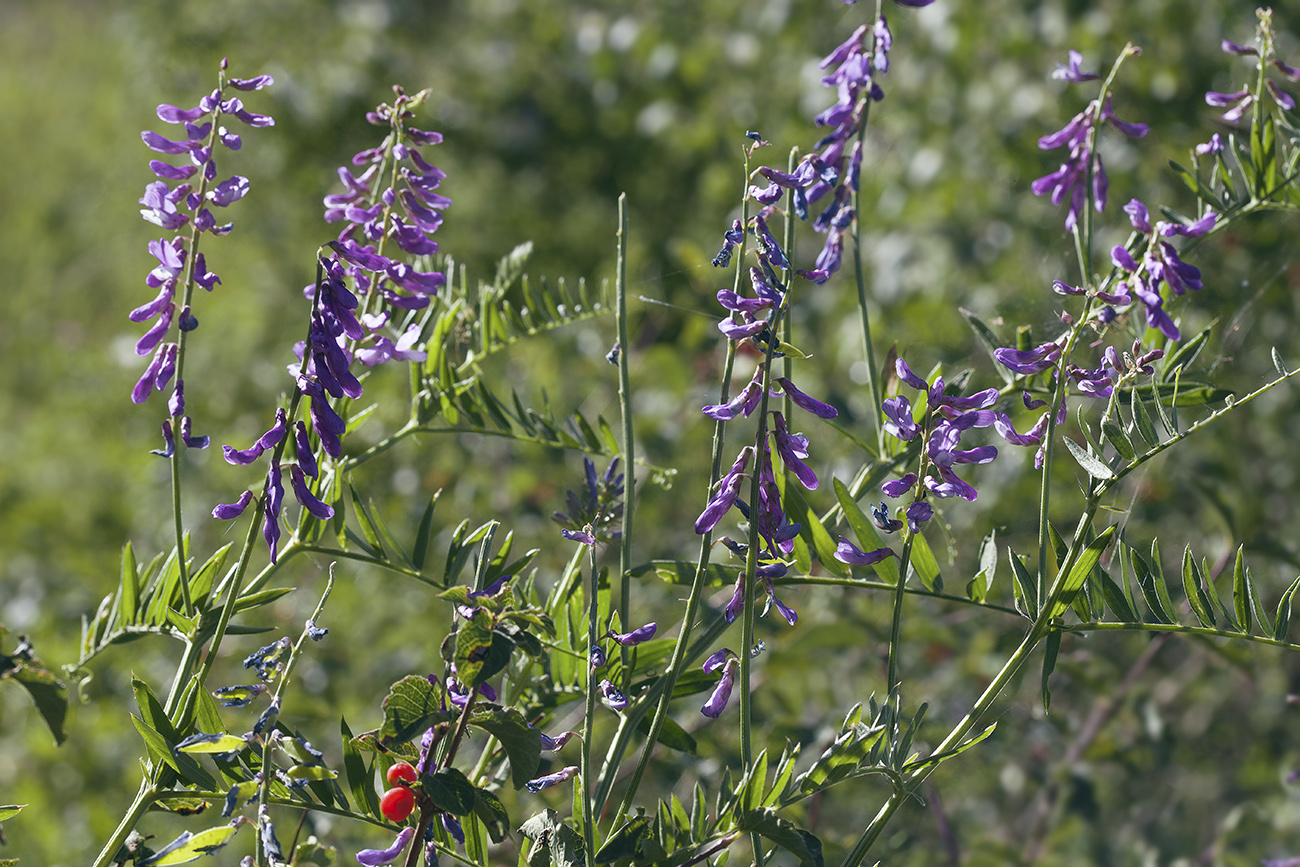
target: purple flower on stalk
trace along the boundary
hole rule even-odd
[[[722,248],[712,261],[713,267],[726,267],[730,262],[733,250],[737,246],[743,243],[744,237],[744,228],[739,219],[735,219],[730,229],[724,233],[724,240]]]
[[[754,451],[753,446],[746,446],[740,453],[727,474],[720,480],[717,492],[709,502],[695,522],[695,532],[701,535],[712,531],[735,503],[739,494],[739,488],[745,477],[744,472]]]
[[[903,522],[896,519],[891,518],[889,509],[883,500],[871,507],[871,517],[873,522],[877,528],[886,533],[891,533],[895,532],[903,526]]]
[[[780,387],[783,393],[788,396],[793,404],[818,417],[826,420],[838,418],[838,410],[828,404],[817,400],[800,391],[790,380],[784,377],[778,377],[775,381]]]
[[[733,651],[728,648],[723,648],[710,655],[702,665],[702,670],[706,673],[711,673],[725,665],[728,659],[738,656]]]
[[[882,547],[869,552],[864,552],[851,542],[841,536],[834,555],[835,559],[848,565],[869,566],[881,562],[891,556],[897,556],[889,547]]]
[[[238,500],[232,504],[220,504],[215,507],[212,512],[212,516],[220,520],[231,520],[237,517],[243,513],[251,502],[253,497],[253,492],[249,490],[245,490]]]
[[[561,534],[566,540],[579,542],[589,546],[594,546],[596,543],[596,538],[591,533],[583,531],[578,531],[566,529],[562,529]]]
[[[1194,149],[1196,154],[1201,156],[1216,155],[1223,153],[1225,147],[1221,137],[1218,133],[1214,133],[1208,142],[1196,145]]]
[[[1086,73],[1081,70],[1082,55],[1078,51],[1068,50],[1068,66],[1057,63],[1057,68],[1052,72],[1051,77],[1057,80],[1063,80],[1070,83],[1081,83],[1093,80],[1097,80],[1101,77],[1095,73]]]
[[[734,657],[725,660],[721,677],[710,697],[701,709],[701,714],[714,719],[718,718],[728,703],[734,684],[735,675],[739,665],[739,660]]]
[[[759,366],[750,382],[732,400],[725,404],[709,405],[703,407],[701,411],[708,417],[721,421],[729,421],[741,416],[748,418],[758,406],[762,396],[762,367]]]
[[[657,629],[657,623],[652,622],[626,633],[618,633],[611,630],[607,633],[607,637],[611,637],[619,644],[626,647],[634,647],[653,637]]]
[[[1060,356],[1061,346],[1053,340],[1030,350],[1016,350],[1008,348],[1000,348],[994,351],[995,360],[1013,372],[1020,375],[1036,375],[1054,367],[1056,359]]]
[[[358,852],[356,856],[357,862],[368,867],[391,864],[406,850],[415,832],[415,828],[411,826],[405,826],[398,834],[392,845],[385,849],[368,849]]]
[[[540,777],[526,783],[526,787],[530,793],[536,793],[570,779],[579,773],[579,766],[569,766],[557,772]]]
[[[620,690],[610,681],[606,679],[599,683],[597,689],[604,703],[611,709],[617,711],[621,711],[628,706],[630,702],[626,695]]]
[[[901,478],[884,483],[881,488],[882,492],[887,496],[891,498],[897,498],[902,496],[912,489],[915,484],[917,477],[916,473],[909,472]]]
[[[263,527],[263,536],[269,549],[271,562],[276,563],[278,555],[277,547],[281,532],[279,524],[280,511],[284,493],[281,478],[281,469],[278,463],[272,461],[268,475],[266,485],[266,508]]]
[[[801,460],[808,457],[808,438],[801,434],[792,434],[788,432],[783,414],[778,411],[772,413],[776,424],[773,433],[777,451],[786,469],[790,470],[803,486],[809,490],[817,489],[819,482],[816,474]]]
[[[553,738],[543,733],[539,732],[541,743],[541,749],[547,751],[556,751],[562,748],[567,742],[575,737],[581,739],[581,735],[577,732],[573,731],[564,731],[557,737]]]
[[[927,503],[923,501],[915,501],[907,507],[906,512],[907,521],[910,532],[915,533],[919,532],[921,527],[933,516],[933,508]]]

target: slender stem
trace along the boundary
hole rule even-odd
[[[92,867],[108,867],[138,821],[157,798],[158,791],[147,776],[142,781],[138,793],[111,836],[93,863]]]
[[[619,392],[623,442],[624,501],[620,545],[620,584],[619,615],[622,631],[631,630],[630,616],[631,550],[635,496],[635,449],[631,400],[629,364],[630,345],[628,336],[626,298],[627,210],[627,198],[625,193],[620,195],[618,202],[619,224],[617,239],[616,298],[617,339],[621,350],[619,354]],[[620,647],[624,673],[623,689],[629,688],[632,669],[630,662],[631,648]]]
[[[480,687],[476,686],[471,689],[457,722],[443,758],[442,763],[443,768],[449,768],[454,760],[462,739],[467,728],[470,715],[474,704],[479,694]]]
[[[701,534],[701,543],[697,566],[676,643],[667,669],[658,683],[662,684],[662,690],[645,744],[615,819],[628,815],[666,718],[674,687],[685,665],[690,636],[702,597],[711,553],[712,531]],[[713,490],[720,476],[726,428],[726,422],[719,419],[716,423],[712,442],[711,467],[705,502],[713,496]],[[735,341],[728,341],[722,379],[720,403],[728,402],[736,349]],[[742,203],[742,226],[748,226],[749,206],[747,191],[749,171],[749,149],[744,149],[745,163],[741,189]],[[736,257],[732,290],[739,291],[743,272],[743,254]],[[613,768],[607,763],[607,773],[603,774],[602,785],[612,786]]]
[[[598,589],[598,578],[594,546],[589,549],[589,566],[590,574],[588,616],[588,658],[584,663],[586,686],[586,701],[580,760],[581,790],[583,809],[583,833],[586,867],[595,867],[595,829],[593,803],[593,782],[591,774],[591,744],[596,706],[595,666],[591,663],[590,654],[597,644],[599,608]]]
[[[905,533],[904,543],[899,566],[899,575],[894,594],[888,660],[887,694],[892,696],[899,683],[898,662],[903,604],[912,548],[916,535],[909,528]]]

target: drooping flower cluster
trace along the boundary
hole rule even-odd
[[[1096,140],[1099,124],[1104,120],[1125,135],[1137,138],[1144,137],[1150,128],[1145,124],[1124,122],[1116,117],[1111,106],[1111,96],[1106,94],[1104,103],[1094,99],[1062,129],[1039,139],[1038,147],[1044,151],[1068,146],[1068,156],[1057,170],[1034,181],[1030,188],[1035,195],[1050,195],[1051,204],[1058,205],[1068,198],[1069,202],[1065,222],[1066,231],[1073,229],[1086,205],[1087,179],[1091,179],[1093,205],[1098,214],[1103,211],[1107,202],[1108,180],[1100,153],[1096,149]],[[1070,52],[1070,66],[1056,70],[1053,77],[1076,83],[1096,79],[1096,75],[1084,73],[1079,69],[1080,60],[1077,52]],[[1129,46],[1125,50],[1125,56],[1138,53],[1139,49]]]
[[[925,449],[922,466],[928,470],[923,481],[923,490],[917,488],[917,473],[911,473],[882,485],[884,495],[896,499],[912,492],[917,494],[904,512],[913,533],[932,517],[932,508],[925,500],[927,493],[939,498],[959,497],[972,502],[977,498],[976,490],[956,475],[954,466],[962,463],[985,464],[996,459],[997,449],[993,446],[979,446],[972,449],[959,449],[962,436],[966,430],[991,426],[996,417],[990,408],[998,399],[998,389],[990,388],[966,397],[953,397],[945,394],[945,385],[941,375],[930,385],[914,373],[902,359],[898,359],[895,366],[898,377],[904,384],[926,393],[927,409],[920,425],[915,419],[910,399],[900,394],[883,402],[884,430],[904,442],[925,436]]]
[[[1112,262],[1127,275],[1112,292],[1097,295],[1109,304],[1124,306],[1139,300],[1143,303],[1148,327],[1155,328],[1172,340],[1181,340],[1180,331],[1163,307],[1160,284],[1165,283],[1176,296],[1202,288],[1201,273],[1197,268],[1181,260],[1176,249],[1168,239],[1178,236],[1197,239],[1212,231],[1219,217],[1212,209],[1190,225],[1161,221],[1152,226],[1146,206],[1135,198],[1124,207],[1134,230],[1144,236],[1140,241],[1147,248],[1140,263],[1136,261],[1128,249],[1120,245],[1113,247],[1111,253]]]
[[[186,416],[180,334],[194,330],[199,324],[192,311],[192,291],[196,284],[209,291],[222,281],[208,269],[204,254],[198,250],[203,233],[219,236],[230,233],[233,224],[218,225],[211,208],[224,208],[244,197],[249,189],[249,179],[236,175],[217,182],[216,145],[238,151],[242,138],[221,123],[230,116],[251,127],[273,126],[273,118],[246,110],[240,97],[227,95],[227,90],[256,91],[274,83],[269,74],[247,79],[226,79],[223,59],[217,88],[190,109],[161,103],[155,112],[162,122],[183,127],[184,136],[175,140],[148,129],[140,134],[146,147],[159,154],[186,157],[188,164],[178,166],[161,159],[152,159],[148,165],[158,179],[148,184],[140,201],[142,219],[176,235],[148,242],[148,250],[158,264],[144,279],[147,286],[158,291],[154,299],[130,311],[131,322],[155,321],[135,345],[136,354],[152,358],[131,392],[132,402],[142,404],[154,390],[161,391],[176,377],[168,404],[169,416],[163,424],[164,448],[154,453],[169,457],[174,453],[176,434],[189,448],[206,448],[210,440],[191,434],[191,418]]]
[[[1258,70],[1271,66],[1289,82],[1300,83],[1300,69],[1286,64],[1275,56],[1271,9],[1257,9],[1259,24],[1257,28],[1256,46],[1243,46],[1223,38],[1221,45],[1223,51],[1231,55],[1257,57]],[[1253,93],[1247,84],[1237,91],[1228,93],[1211,91],[1206,93],[1205,102],[1212,107],[1229,109],[1221,116],[1224,121],[1236,123],[1245,118],[1261,95]],[[1280,88],[1273,79],[1264,77],[1264,86],[1275,104],[1286,111],[1295,111],[1296,101],[1290,94]]]
[[[413,322],[394,330],[392,320],[426,307],[446,280],[445,273],[429,270],[429,257],[439,249],[432,237],[452,200],[436,192],[446,174],[425,159],[418,148],[442,142],[441,134],[407,125],[429,92],[408,96],[398,87],[393,105],[382,104],[366,115],[370,123],[390,128],[384,141],[353,156],[352,165],[368,167],[358,178],[345,166],[338,170],[346,192],[325,196],[325,220],[345,223],[336,240],[329,242],[330,255],[318,257],[318,280],[303,291],[313,303],[308,339],[294,347],[299,362],[289,366],[300,393],[309,400],[310,433],[302,421],[295,421],[294,463],[290,468],[292,489],[298,502],[318,519],[327,520],[334,510],[315,495],[308,480],[320,477],[311,434],[327,456],[341,458],[341,437],[347,426],[331,402],[362,396],[362,381],[350,370],[354,358],[369,368],[394,359],[417,362],[428,357],[418,346],[421,327]],[[226,458],[233,463],[248,463],[266,449],[276,449],[265,483],[266,507],[263,532],[274,562],[280,531],[281,461],[284,418],[277,417],[277,424],[260,439],[249,462],[237,458],[247,453],[226,447]],[[252,498],[245,495],[237,504],[216,507],[214,517],[234,518]],[[413,258],[411,263],[398,258],[402,253]]]
[[[561,532],[566,539],[587,543],[619,541],[622,534],[619,528],[624,508],[621,499],[624,492],[624,475],[619,472],[619,458],[612,459],[604,474],[598,479],[594,463],[584,456],[585,490],[580,494],[570,490],[566,491],[566,512],[554,511],[551,520],[565,529]]]

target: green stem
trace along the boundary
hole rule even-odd
[[[899,575],[894,594],[888,657],[887,694],[892,696],[899,684],[898,663],[901,629],[902,611],[911,553],[916,534],[907,529],[904,541],[903,550],[900,556]]]
[[[159,792],[147,776],[142,781],[138,793],[111,836],[93,863],[92,867],[109,867],[115,855],[125,842],[131,831],[156,799]]]
[[[629,631],[632,627],[630,621],[631,546],[635,495],[635,449],[631,400],[629,364],[630,347],[628,335],[626,302],[627,210],[626,192],[618,199],[618,219],[616,285],[616,301],[617,339],[621,350],[619,354],[619,395],[623,442],[624,501],[620,545],[620,582],[619,617],[622,630]],[[624,676],[623,690],[629,689],[632,669],[630,662],[631,648],[620,647]]]
[[[595,668],[590,659],[591,652],[597,645],[599,609],[598,590],[598,575],[596,566],[594,545],[589,550],[589,566],[590,574],[588,616],[588,659],[584,662],[586,694],[586,701],[580,760],[581,788],[583,811],[583,833],[586,867],[595,867],[595,830],[593,804],[593,789],[591,771],[591,743],[596,706]]]

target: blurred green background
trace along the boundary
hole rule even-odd
[[[775,145],[759,158],[778,165],[819,137],[808,119],[831,102],[815,63],[872,14],[867,3],[693,0],[639,4],[509,0],[18,2],[0,2],[0,341],[7,373],[0,403],[0,625],[30,636],[51,668],[76,660],[79,624],[114,587],[122,544],[129,538],[143,558],[169,546],[167,467],[153,456],[162,404],[131,405],[128,394],[143,365],[130,350],[140,330],[125,313],[149,298],[147,241],[160,233],[138,219],[136,201],[151,178],[139,130],[160,129],[155,104],[194,105],[228,56],[233,76],[274,73],[276,86],[244,100],[277,126],[244,132],[244,147],[221,166],[251,178],[252,194],[230,211],[237,230],[205,248],[224,285],[202,300],[186,392],[198,431],[241,446],[266,427],[303,323],[314,248],[334,234],[319,216],[339,164],[377,139],[361,116],[397,84],[433,90],[421,124],[447,135],[431,158],[449,174],[443,190],[456,201],[437,240],[476,279],[491,279],[498,258],[531,239],[533,277],[612,278],[616,196],[628,192],[631,218],[632,369],[641,444],[651,462],[679,469],[675,487],[642,490],[636,557],[692,556],[710,430],[697,408],[715,395],[721,355],[713,294],[727,279],[708,264],[739,204],[743,132],[754,128]],[[1086,69],[1107,65],[1128,40],[1144,47],[1118,83],[1115,112],[1153,127],[1141,143],[1105,136],[1112,208],[1101,222],[1103,249],[1128,235],[1119,207],[1132,196],[1186,210],[1194,203],[1165,165],[1222,127],[1201,96],[1253,78],[1248,62],[1219,53],[1219,38],[1250,41],[1254,6],[1222,0],[1140,0],[938,3],[920,12],[886,5],[897,41],[863,172],[865,249],[878,348],[896,342],[917,370],[973,368],[982,388],[996,379],[956,310],[969,308],[1009,337],[1020,323],[1053,335],[1052,278],[1078,282],[1062,212],[1028,193],[1028,182],[1058,165],[1034,143],[1082,108],[1090,92],[1047,79],[1069,47],[1083,51]],[[1043,713],[1034,675],[1004,702],[996,736],[934,777],[929,805],[907,807],[876,854],[890,864],[1012,864],[1145,864],[1247,864],[1300,851],[1300,814],[1285,775],[1300,764],[1294,733],[1297,661],[1271,650],[1110,634],[1065,639],[1050,716]],[[139,780],[129,674],[166,684],[176,651],[159,639],[127,644],[101,657],[71,714],[69,742],[56,750],[21,689],[0,689],[0,802],[30,805],[5,827],[0,856],[49,867],[85,863],[98,849]],[[1157,464],[1130,487],[1128,531],[1134,541],[1159,535],[1169,569],[1186,542],[1219,566],[1242,542],[1271,605],[1299,570],[1295,400],[1281,391]],[[576,456],[465,435],[407,445],[371,465],[368,489],[396,525],[408,528],[440,487],[439,528],[502,518],[552,573],[567,551],[547,519],[582,472]],[[432,668],[446,615],[427,592],[391,576],[347,568],[326,617],[332,635],[306,661],[285,712],[337,761],[337,715],[369,727],[391,679]],[[774,748],[789,736],[815,756],[847,706],[882,688],[887,606],[881,597],[810,590],[792,594],[804,620],[795,631],[763,624],[768,647],[756,710]],[[1267,217],[1212,240],[1194,255],[1207,288],[1178,307],[1185,336],[1217,322],[1207,354],[1216,382],[1244,394],[1270,374],[1269,346],[1298,365],[1296,221]],[[967,609],[916,603],[907,622],[907,696],[931,701],[929,739],[962,713],[1013,646],[1020,627]],[[602,357],[613,341],[613,321],[601,318],[515,349],[493,372],[536,406],[545,387],[557,409],[617,418],[616,381]],[[846,410],[841,420],[863,434],[868,414],[852,280],[843,273],[796,304],[795,343],[814,355],[798,381]],[[938,550],[951,588],[965,586],[978,540],[993,525],[1022,552],[1031,547],[1034,480],[1026,455],[1011,449],[979,478],[981,501],[946,509]],[[221,543],[225,528],[200,516],[255,480],[212,456],[199,454],[185,504],[199,552]],[[870,815],[883,791],[865,784],[840,790],[803,817],[835,858]],[[652,784],[714,778],[735,739],[726,717],[701,732],[701,759],[666,759]],[[270,625],[293,630],[314,602],[325,564],[297,564],[289,579],[304,589],[273,608]],[[848,478],[858,464],[850,443],[812,430],[817,473]],[[1300,63],[1300,2],[1276,4],[1281,57]],[[677,591],[652,582],[637,590],[637,601],[670,623]],[[377,842],[363,828],[319,826],[344,854]],[[1074,472],[1065,460],[1057,488],[1065,522]],[[257,639],[229,641],[228,678]],[[146,829],[169,840],[186,822],[168,816]],[[1085,749],[1070,753],[1096,712],[1105,722]],[[402,388],[401,373],[390,370],[373,393]],[[377,438],[391,420],[382,417],[360,436]],[[994,594],[1009,599],[1005,566]]]

